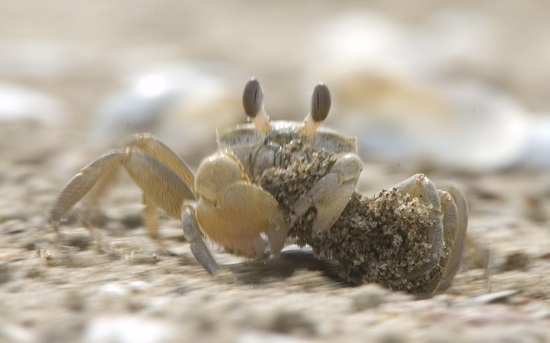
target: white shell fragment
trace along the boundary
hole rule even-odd
[[[164,321],[137,316],[129,315],[121,316],[104,316],[93,319],[87,326],[84,336],[83,342],[106,342],[129,343],[160,343],[175,339],[175,331],[172,325]]]
[[[194,147],[214,142],[214,128],[235,124],[243,120],[240,88],[242,80],[236,77],[232,68],[223,64],[190,62],[186,64],[164,64],[149,66],[143,66],[123,77],[126,86],[108,96],[98,107],[93,123],[95,135],[103,142],[121,139],[127,135],[138,132],[153,132],[170,145],[192,150],[190,143]]]
[[[65,114],[65,110],[63,104],[53,97],[43,93],[25,88],[7,84],[0,84],[0,122],[5,121],[30,120],[37,123],[45,125],[55,125],[60,124]]]

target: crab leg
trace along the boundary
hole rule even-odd
[[[190,174],[186,174],[187,169],[182,168],[175,170],[155,158],[140,151],[135,147],[114,149],[103,155],[82,169],[80,173],[73,177],[64,188],[50,210],[50,219],[56,231],[63,216],[71,208],[98,183],[102,184],[105,177],[109,177],[120,166],[124,167],[132,179],[144,191],[144,201],[146,205],[146,224],[156,225],[156,220],[150,217],[156,205],[164,209],[170,216],[178,218],[181,213],[181,207],[185,200],[195,198],[189,186],[181,175],[185,175],[188,179]],[[165,161],[170,160],[168,155],[161,153]],[[154,228],[150,235],[155,234]]]
[[[135,147],[145,154],[151,156],[167,166],[179,176],[185,183],[191,187],[194,182],[194,176],[187,164],[174,152],[167,146],[150,133],[139,133],[131,136],[127,139],[126,146],[131,147]],[[143,217],[145,224],[148,229],[149,235],[153,238],[158,238],[158,213],[156,204],[144,194],[143,201],[145,208],[143,213]]]
[[[138,148],[141,152],[157,160],[167,166],[191,187],[194,183],[194,176],[188,165],[173,151],[167,146],[150,133],[140,133],[132,135],[128,138],[125,146]]]
[[[110,151],[91,163],[85,167],[66,184],[54,203],[49,212],[49,218],[57,232],[61,220],[66,213],[85,195],[89,192],[92,188],[103,176],[108,179],[113,173],[117,164],[116,160],[118,159],[116,152]],[[102,181],[99,186],[103,192],[105,181]]]
[[[219,266],[208,249],[202,238],[202,233],[196,218],[195,209],[189,204],[187,203],[182,206],[181,218],[183,225],[183,231],[185,239],[190,243],[190,247],[193,254],[197,261],[211,274],[215,273]]]
[[[158,238],[159,225],[158,224],[158,210],[153,200],[149,198],[146,194],[143,194],[143,203],[145,206],[143,210],[143,218],[146,228],[147,226],[148,232],[150,237],[156,239]]]

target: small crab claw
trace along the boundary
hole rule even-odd
[[[321,122],[325,120],[330,110],[331,104],[331,97],[330,92],[327,86],[323,83],[319,83],[314,89],[312,96],[311,103],[310,111],[306,117],[304,121],[304,125],[300,132],[303,135],[310,135],[316,132],[317,129]]]
[[[243,104],[244,110],[248,117],[254,124],[257,129],[262,132],[270,132],[272,128],[269,122],[269,117],[266,113],[264,109],[263,98],[263,92],[259,81],[255,78],[250,79],[245,86],[243,93]]]
[[[335,163],[328,174],[322,177],[309,192],[303,195],[294,205],[294,210],[295,218],[301,218],[312,206],[318,210],[312,226],[313,233],[318,233],[323,232],[331,228],[340,216],[350,200],[362,170],[362,163],[360,159],[356,154],[349,153],[341,156]]]

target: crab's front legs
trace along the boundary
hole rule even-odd
[[[436,291],[441,291],[447,288],[458,269],[462,255],[467,227],[468,207],[463,193],[452,183],[442,183],[438,188],[424,174],[417,174],[395,186],[402,195],[408,194],[419,199],[419,201],[431,207],[432,210],[426,220],[434,222],[429,233],[431,248],[428,262],[420,266],[407,277],[411,279],[426,273],[439,264],[444,270],[444,274],[437,287]],[[449,254],[443,255],[444,245],[448,248]]]
[[[318,210],[312,226],[313,233],[318,233],[323,232],[331,228],[342,213],[349,201],[355,189],[359,177],[362,170],[362,162],[356,154],[348,153],[340,156],[333,166],[328,174],[324,176],[305,194],[294,204],[294,212],[295,218],[299,218],[303,216],[309,208],[314,207]]]

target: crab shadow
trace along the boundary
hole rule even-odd
[[[279,257],[266,260],[257,260],[234,264],[226,265],[225,268],[229,269],[235,278],[237,282],[250,285],[265,284],[277,281],[283,281],[293,276],[298,272],[303,270],[318,272],[329,280],[344,286],[348,285],[339,275],[339,264],[335,261],[315,256],[310,249],[289,249],[281,252]]]

